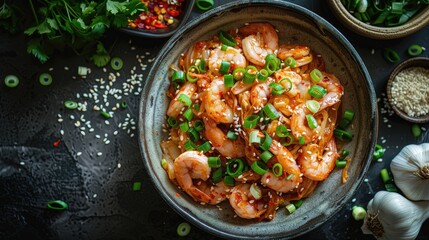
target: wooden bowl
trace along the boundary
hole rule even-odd
[[[386,40],[399,38],[407,36],[419,30],[429,24],[429,5],[422,9],[420,11],[417,15],[413,16],[410,20],[403,24],[398,26],[392,27],[380,27],[367,24],[361,21],[352,15],[344,6],[341,2],[341,0],[329,0],[328,3],[331,9],[339,20],[347,27],[351,30],[363,36],[375,39],[382,39]]]
[[[392,91],[393,81],[399,72],[400,72],[405,69],[412,67],[422,67],[428,69],[429,69],[429,58],[423,57],[415,57],[417,58],[412,58],[405,61],[396,66],[390,75],[389,79],[388,80],[386,90],[389,103],[392,108],[397,115],[402,118],[410,122],[417,123],[424,123],[429,122],[429,113],[425,115],[417,117],[414,117],[410,116],[395,105],[392,95]],[[417,88],[416,91],[418,90]]]

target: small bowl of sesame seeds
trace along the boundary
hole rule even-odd
[[[180,28],[186,24],[187,20],[191,14],[195,0],[146,0],[141,2],[147,6],[147,11],[142,12],[135,20],[129,20],[128,28],[120,28],[121,31],[132,35],[150,38],[164,38],[169,37],[175,33]]]
[[[397,115],[406,120],[415,123],[422,123],[429,122],[429,58],[423,57],[417,57],[405,61],[396,66],[389,78],[387,84],[387,95],[390,105]]]

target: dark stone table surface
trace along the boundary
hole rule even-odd
[[[100,70],[83,58],[67,52],[55,54],[50,61],[42,65],[26,53],[25,37],[21,35],[10,35],[0,31],[0,81],[8,74],[16,74],[22,81],[16,89],[8,89],[1,83],[0,90],[0,239],[179,239],[175,227],[184,220],[163,201],[154,188],[144,168],[139,150],[137,125],[140,93],[152,62],[167,39],[147,39],[130,36],[119,32],[109,32],[109,40],[116,43],[111,53],[124,59],[125,67],[109,81],[110,68]],[[395,40],[374,40],[358,36],[341,25],[329,9],[325,1],[291,1],[315,12],[335,26],[356,48],[369,70],[378,98],[379,122],[378,142],[387,149],[382,161],[374,161],[355,196],[331,219],[316,229],[296,239],[375,239],[369,235],[363,235],[360,229],[363,221],[355,221],[351,216],[351,206],[356,205],[365,206],[375,193],[384,188],[379,178],[379,170],[389,166],[391,160],[406,144],[429,142],[428,131],[418,138],[411,136],[411,124],[394,115],[386,102],[385,88],[388,75],[396,65],[386,62],[382,57],[382,49],[389,46],[399,52],[402,61],[409,58],[405,53],[408,46],[415,43],[429,48],[429,26],[407,37]],[[114,116],[106,121],[93,109],[95,105],[110,109],[125,99],[129,108],[112,110]],[[52,199],[62,199],[68,202],[70,210],[58,212],[47,209],[45,204]],[[194,226],[186,239],[219,239]],[[42,72],[51,72],[55,82],[49,87],[40,86],[37,77]],[[83,111],[65,109],[62,102],[71,99],[80,102]],[[85,80],[77,75],[77,66],[89,66],[93,70]],[[425,221],[417,239],[429,239],[429,222]],[[133,182],[142,182],[141,191],[132,191]],[[194,7],[191,19],[202,13]],[[107,93],[109,99],[103,99],[102,95]],[[216,5],[228,2],[217,0]],[[429,56],[429,51],[424,51],[423,56]],[[429,124],[421,124],[427,129]],[[117,90],[123,91],[115,96]],[[93,98],[97,95],[98,102]]]

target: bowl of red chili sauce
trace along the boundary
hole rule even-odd
[[[147,6],[147,11],[143,11],[135,20],[129,20],[128,28],[122,28],[121,31],[137,36],[152,38],[162,38],[169,37],[174,34],[177,30],[185,24],[191,13],[195,0],[141,0]]]

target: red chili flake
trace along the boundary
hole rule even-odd
[[[176,192],[176,196],[179,197],[181,197],[180,193]]]
[[[61,139],[59,139],[53,143],[54,148],[55,147],[58,147],[61,141]]]

